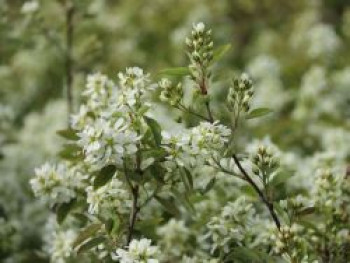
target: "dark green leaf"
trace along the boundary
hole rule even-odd
[[[101,236],[97,236],[99,237],[94,237],[88,240],[81,245],[77,250],[77,254],[78,254],[91,249],[95,247],[100,244],[106,240],[105,237]]]
[[[298,216],[304,216],[312,214],[316,211],[315,207],[307,207],[305,208],[304,208],[300,210],[295,214]]]
[[[259,108],[255,109],[248,113],[248,116],[247,114],[246,119],[251,119],[261,117],[268,114],[272,112],[272,110],[268,108]]]
[[[78,236],[75,240],[73,244],[73,248],[75,248],[98,232],[101,228],[101,224],[100,223],[96,223],[88,226],[81,231]]]
[[[184,168],[180,170],[180,174],[183,182],[185,186],[187,192],[192,192],[193,190],[193,181],[191,173],[187,170],[189,169]]]
[[[159,75],[178,76],[180,77],[185,76],[190,74],[190,73],[189,69],[186,67],[177,67],[175,68],[170,68],[162,70],[159,73]]]
[[[272,186],[277,186],[283,183],[284,183],[293,176],[293,172],[291,171],[283,170],[279,172],[273,177],[273,178],[269,184]]]
[[[68,140],[71,140],[75,141],[79,139],[79,136],[77,135],[77,131],[76,131],[72,129],[67,129],[65,130],[60,130],[56,132],[58,135]]]
[[[247,263],[245,262],[256,263],[263,263],[263,262],[267,263],[274,262],[272,258],[267,254],[261,251],[255,250],[245,247],[235,247],[232,252],[231,252],[224,258],[227,260],[234,260],[234,262]]]
[[[164,207],[166,211],[175,216],[179,216],[180,214],[180,212],[173,201],[157,196],[155,196],[155,199]]]
[[[214,177],[210,179],[210,180],[205,186],[201,191],[200,189],[200,193],[203,195],[205,194],[213,188],[215,184],[216,180],[216,178]]]
[[[94,181],[94,188],[96,189],[104,185],[110,181],[114,175],[117,169],[116,166],[112,165],[108,165],[104,167],[103,167],[97,175],[95,176]]]
[[[57,206],[56,214],[57,222],[60,224],[64,221],[68,214],[74,206],[76,202],[76,199],[74,199],[67,203],[63,203]]]
[[[172,189],[171,191],[174,196],[178,202],[179,202],[192,214],[196,213],[195,212],[195,209],[193,205],[189,199],[186,193],[180,193],[177,189],[173,188]]]
[[[147,124],[151,130],[152,133],[156,144],[159,147],[161,144],[162,137],[161,134],[161,128],[157,121],[149,117],[145,116],[144,117],[144,118]]]
[[[217,62],[218,61],[231,49],[232,45],[230,44],[225,44],[227,45],[223,45],[214,50],[213,55],[213,62]]]
[[[81,160],[83,157],[81,149],[79,146],[73,143],[71,144],[65,144],[63,147],[63,148],[58,154],[61,158],[69,160]]]

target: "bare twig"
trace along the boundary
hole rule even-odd
[[[73,2],[69,0],[65,2],[66,28],[66,52],[65,63],[66,85],[66,95],[67,99],[68,117],[68,124],[69,122],[69,117],[73,110],[73,96],[72,92],[73,74],[73,65],[72,54],[73,46],[74,24],[73,22],[75,10],[73,3]]]
[[[277,228],[280,229],[281,225],[280,221],[274,209],[273,205],[274,204],[270,202],[263,193],[253,180],[252,180],[248,174],[242,166],[238,158],[235,154],[233,154],[233,158],[235,162],[235,163],[245,178],[248,183],[252,186],[259,196],[262,201],[266,206],[267,207],[272,218]]]

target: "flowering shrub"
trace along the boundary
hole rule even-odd
[[[348,156],[347,148],[341,160],[317,163],[314,168],[312,160],[301,161],[291,152],[285,152],[268,140],[241,145],[239,138],[249,124],[259,118],[272,113],[270,108],[256,106],[254,81],[245,73],[238,75],[227,86],[226,99],[216,103],[214,93],[217,64],[230,48],[227,44],[216,49],[211,31],[204,23],[193,24],[192,32],[185,40],[190,66],[162,70],[155,79],[138,67],[131,67],[118,74],[116,82],[101,73],[89,74],[80,111],[71,117],[70,129],[57,131],[67,142],[59,153],[62,162],[43,165],[35,170],[36,174],[30,181],[34,194],[55,212],[58,225],[51,221],[51,235],[47,249],[53,262],[78,261],[86,257],[105,262],[114,261],[123,263],[190,262],[345,262],[349,261],[350,233],[350,181],[345,169],[345,161]],[[323,92],[322,68],[312,68],[303,79],[303,97],[312,99],[316,95],[308,92],[309,85],[317,85],[316,92]],[[279,78],[278,67],[272,58],[264,57],[248,66],[261,85],[265,63],[273,69],[274,78]],[[307,50],[311,57],[320,56],[339,41],[330,41],[324,48]],[[178,114],[177,118],[160,112],[158,99]],[[306,43],[319,38],[320,32],[329,32],[329,28],[316,28]],[[304,177],[310,180],[309,184],[297,184]],[[307,177],[315,172],[319,167],[318,176]],[[302,100],[300,107],[311,106]],[[186,116],[194,117],[193,121],[187,121]],[[296,162],[304,164],[300,169]],[[306,117],[296,113],[296,117]]]

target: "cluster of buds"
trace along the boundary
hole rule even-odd
[[[274,251],[278,254],[282,254],[287,253],[292,255],[290,256],[296,257],[298,253],[298,248],[302,242],[302,240],[300,237],[300,232],[302,231],[302,227],[296,224],[292,224],[291,226],[286,225],[281,227],[279,231],[271,237],[275,242]]]
[[[248,74],[244,73],[238,78],[234,79],[233,83],[229,89],[227,100],[229,108],[234,111],[239,112],[243,111],[244,112],[248,112],[250,108],[250,104],[251,98],[253,94],[252,85],[253,87],[252,81],[248,75]]]
[[[169,79],[165,78],[162,78],[158,83],[158,85],[161,89],[160,100],[166,102],[171,103],[169,104],[173,106],[176,105],[181,101],[183,97],[183,93],[182,84],[180,83],[176,84],[178,85],[173,85],[173,84]]]
[[[210,78],[210,73],[208,70],[208,68],[213,59],[213,47],[212,32],[210,29],[206,29],[203,22],[193,25],[192,33],[190,38],[186,38],[186,44],[188,48],[188,52],[191,62],[189,66],[190,73],[191,75],[191,79],[199,85],[200,92],[204,95],[208,94],[207,93],[206,80]]]
[[[260,146],[255,154],[252,159],[253,165],[253,172],[258,176],[266,177],[268,175],[274,172],[279,166],[279,162],[278,158],[274,155],[270,149],[265,147],[266,146]]]

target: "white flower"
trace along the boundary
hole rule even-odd
[[[97,169],[101,168],[110,163],[121,164],[123,157],[136,153],[137,149],[136,145],[140,139],[136,132],[132,131],[127,123],[121,118],[114,120],[111,117],[108,121],[100,117],[91,125],[86,126],[78,135],[81,139],[77,143],[82,146],[85,154],[85,161],[93,166]]]
[[[87,196],[87,202],[89,205],[89,213],[94,214],[98,214],[104,211],[116,211],[122,213],[128,206],[128,200],[129,196],[127,191],[123,187],[123,183],[119,180],[113,177],[110,182],[103,186],[95,190],[92,185],[86,188]]]
[[[138,240],[132,240],[129,245],[127,250],[123,249],[117,249],[116,254],[111,256],[115,260],[119,260],[120,263],[157,263],[160,261],[157,259],[159,256],[160,252],[157,246],[151,246],[151,240],[143,238],[144,239]]]
[[[199,33],[203,33],[205,29],[205,24],[202,22],[200,22],[196,24],[193,24],[193,28],[195,32]]]
[[[35,0],[31,0],[33,1],[28,1],[23,4],[21,9],[21,13],[26,14],[30,14],[36,12],[39,8],[39,2]]]
[[[68,202],[76,196],[76,192],[78,189],[82,189],[85,185],[84,181],[87,177],[81,173],[78,169],[72,168],[69,169],[65,164],[51,165],[47,163],[41,167],[35,169],[36,176],[32,179],[30,181],[31,186],[35,196],[39,197],[45,201],[51,204],[58,203],[64,203]]]
[[[116,88],[111,80],[109,80],[107,76],[100,73],[94,73],[96,74],[92,74],[88,75],[87,80],[86,89],[83,94],[87,97],[87,106],[93,110],[99,109],[99,108],[103,107],[107,107],[109,103],[109,100],[113,94],[115,92]]]

